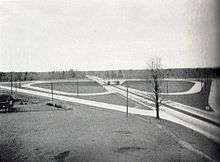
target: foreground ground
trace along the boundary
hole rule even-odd
[[[34,100],[37,104],[19,105],[17,107],[20,112],[14,113],[0,113],[0,161],[88,161],[208,161],[205,157],[192,151],[188,148],[184,147],[178,142],[183,140],[191,144],[192,146],[208,155],[213,159],[220,160],[219,153],[219,146],[197,133],[191,130],[179,125],[163,120],[158,121],[153,118],[147,117],[143,120],[136,116],[130,115],[127,119],[125,114],[119,112],[99,109],[83,105],[64,102],[62,103],[67,110],[54,108],[44,104],[48,100],[41,98],[37,98],[29,97],[31,101]]]

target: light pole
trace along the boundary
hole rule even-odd
[[[168,79],[169,75],[167,72],[167,83],[166,81],[167,85],[167,95],[169,91],[168,88],[169,88],[168,85],[169,77]]]
[[[76,80],[76,86],[77,90],[76,88],[77,94],[77,98],[78,96],[79,90],[78,77],[78,72],[76,68],[76,76],[75,74]]]
[[[15,80],[15,94],[17,97],[17,88],[18,84],[17,86],[17,80]]]
[[[51,88],[51,95],[52,105],[53,103],[53,90],[54,88],[53,83],[54,75],[55,71],[52,71],[52,75]]]
[[[53,82],[51,82],[51,95],[52,105],[53,103]]]
[[[12,77],[12,73],[11,71],[10,76],[11,88],[11,96],[13,91],[12,90],[13,84]]]
[[[126,115],[128,118],[128,84],[127,86],[127,91],[126,104]]]

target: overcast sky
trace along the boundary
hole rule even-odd
[[[220,35],[218,30],[219,20],[217,13],[217,0],[0,0],[0,71],[38,71],[61,70],[67,70],[71,68],[81,70],[129,69],[145,68],[150,58],[157,56],[162,58],[163,67],[200,67],[219,66],[218,47],[218,39]]]

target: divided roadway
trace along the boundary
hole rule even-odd
[[[168,102],[160,107],[160,114],[161,118],[172,121],[179,124],[183,125],[196,131],[202,134],[218,143],[220,143],[220,122],[218,116],[213,115],[192,107],[175,102],[171,101],[168,101]],[[154,110],[156,109],[152,106],[154,103],[147,95],[140,91],[135,89],[129,88],[129,99],[131,99]],[[127,96],[126,87],[119,85],[115,86],[102,84],[103,87],[107,90],[111,92],[116,92],[120,94],[125,97]],[[102,83],[103,83],[100,78],[93,76],[86,76],[89,78],[96,81],[101,84]]]

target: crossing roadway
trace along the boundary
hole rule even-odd
[[[170,101],[166,101],[166,103],[160,106],[161,116],[161,118],[172,121],[185,126],[194,130],[202,134],[218,143],[220,143],[220,123],[219,116],[215,116],[215,114],[211,114],[202,110],[185,105],[176,102]],[[139,91],[135,89],[129,88],[129,99],[131,99],[153,110],[155,110],[154,106],[152,106],[154,103],[150,97],[140,91]],[[120,94],[125,97],[127,96],[127,88],[123,86],[119,85],[106,85],[102,79],[94,76],[86,76],[89,78],[98,82],[99,83],[106,89],[110,92],[116,92]]]

